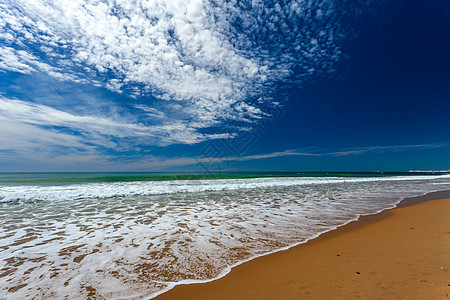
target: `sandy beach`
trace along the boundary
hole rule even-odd
[[[155,299],[448,299],[450,295],[450,200],[448,191],[409,199],[403,201],[399,207],[376,215],[362,217],[359,221],[353,222],[308,242],[290,249],[255,259],[236,267],[226,276],[218,280],[203,284],[181,285]]]

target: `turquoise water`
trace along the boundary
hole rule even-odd
[[[402,176],[434,175],[436,174],[429,174],[408,172],[274,172],[270,173],[264,172],[232,172],[216,174],[212,173],[207,174],[203,173],[182,173],[160,172],[67,172],[55,173],[0,173],[0,184],[35,184],[46,183],[50,184],[65,183],[104,182],[137,181],[177,180],[226,179],[251,178],[276,177],[371,177]]]

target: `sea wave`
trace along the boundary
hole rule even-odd
[[[181,193],[192,193],[210,191],[220,191],[274,187],[292,186],[313,185],[335,183],[381,182],[390,181],[408,181],[445,179],[450,177],[450,175],[441,175],[431,176],[408,176],[348,178],[344,177],[289,177],[267,178],[237,179],[190,180],[145,181],[135,182],[112,182],[57,185],[26,185],[0,186],[0,202],[27,201],[45,200],[50,201],[72,200],[86,198],[97,198],[122,197],[138,195],[151,195]]]
[[[253,258],[303,243],[322,233],[343,225],[365,214],[371,214],[394,207],[402,198],[448,189],[449,176],[405,176],[401,177],[355,178],[334,177],[308,178],[272,178],[135,182],[95,183],[90,184],[1,186],[1,192],[11,199],[32,199],[43,198],[51,201],[18,201],[0,203],[0,268],[5,275],[0,277],[0,293],[19,299],[35,298],[39,299],[54,298],[86,299],[94,289],[99,298],[114,299],[146,299],[178,284],[210,281],[227,273],[231,267]],[[127,196],[108,198],[118,194]]]

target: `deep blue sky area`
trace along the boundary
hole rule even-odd
[[[445,1],[431,1],[394,1],[385,7],[389,17],[387,22],[377,27],[373,22],[365,23],[357,38],[348,43],[345,47],[348,57],[338,70],[344,78],[323,80],[300,89],[293,90],[289,101],[283,109],[284,113],[283,117],[269,125],[264,139],[259,140],[256,147],[266,147],[274,151],[278,150],[280,145],[290,148],[313,146],[326,149],[402,145],[417,145],[449,142],[450,138],[450,43],[450,4]],[[302,161],[301,164],[311,170],[316,169],[325,170],[333,164],[332,170],[351,170],[378,169],[404,170],[410,168],[448,168],[450,161],[450,148],[426,151],[422,150],[407,151],[413,153],[386,153],[349,159],[338,158],[314,163]],[[284,162],[288,168],[290,161]]]
[[[312,1],[308,3],[292,1],[265,1],[235,5],[223,0],[214,5],[207,1],[177,2],[178,6],[162,5],[146,8],[133,8],[112,4],[94,4],[87,0],[84,6],[74,7],[74,14],[62,15],[56,4],[44,0],[36,2],[11,3],[0,9],[0,57],[0,171],[364,171],[450,170],[450,2],[443,0],[347,1]]]

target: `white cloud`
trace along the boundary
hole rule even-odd
[[[8,99],[0,96],[0,121],[17,123],[37,127],[40,131],[43,128],[50,128],[46,132],[58,132],[64,136],[64,129],[72,131],[78,135],[86,138],[85,143],[95,144],[109,148],[114,148],[118,146],[110,141],[113,139],[124,139],[134,141],[138,144],[170,144],[177,143],[192,144],[211,139],[227,138],[232,137],[228,134],[203,134],[198,132],[188,124],[181,121],[164,125],[146,125],[133,122],[123,117],[117,116],[114,119],[101,116],[89,115],[78,115],[56,109],[49,106],[16,100]],[[4,132],[0,133],[7,136],[8,130],[4,131],[7,128],[12,129],[12,126],[2,128]],[[33,134],[27,129],[29,139],[33,139]],[[46,142],[56,146],[60,145],[49,140]],[[73,147],[77,147],[76,143]],[[22,135],[23,138],[27,137]]]
[[[68,134],[64,134],[49,130],[42,129],[38,127],[18,122],[7,120],[0,118],[0,151],[7,151],[20,152],[32,149],[35,151],[53,151],[57,145],[61,149],[73,148],[74,149],[81,149],[85,150],[94,148],[91,146],[87,146],[80,137]]]
[[[329,72],[342,55],[338,44],[349,32],[341,26],[336,1],[292,1],[281,6],[277,3],[260,1],[245,4],[232,1],[172,0],[126,0],[116,1],[84,0],[20,0],[0,4],[0,54],[2,58],[0,69],[25,73],[40,71],[60,80],[99,84],[115,92],[131,91],[132,96],[151,94],[162,99],[174,101],[182,104],[183,112],[172,126],[178,126],[186,120],[196,123],[197,128],[216,126],[227,120],[253,121],[264,116],[264,107],[272,101],[270,95],[279,80],[293,79],[299,82],[305,81],[312,73]],[[295,67],[297,74],[295,78],[291,78]],[[259,98],[260,102],[248,102]],[[194,128],[186,125],[188,131]]]
[[[158,118],[165,119],[167,118],[165,114],[162,112],[152,107],[146,106],[148,105],[144,105],[140,104],[142,105],[134,105],[134,107],[145,112],[145,114],[154,118]]]
[[[30,57],[22,57],[25,56],[29,56],[26,52],[22,51],[22,52],[17,51],[9,47],[0,48],[0,68],[6,70],[11,71],[28,74],[34,71],[36,71],[31,65],[32,60],[30,60]]]

